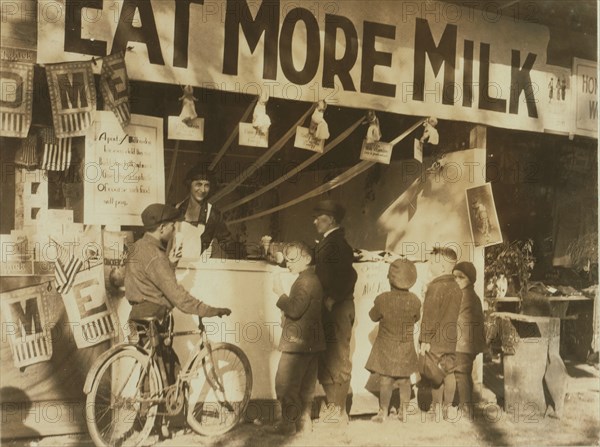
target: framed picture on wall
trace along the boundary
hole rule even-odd
[[[490,182],[486,184],[472,188],[466,189],[466,200],[472,238],[475,246],[481,246],[485,247],[501,243],[503,241]]]

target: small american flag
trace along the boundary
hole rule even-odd
[[[72,138],[56,138],[56,137],[52,128],[46,128],[41,130],[42,136],[42,140],[44,144],[44,148],[41,169],[52,171],[65,171],[71,166],[72,150]]]
[[[64,248],[55,241],[53,241],[57,248],[58,254],[55,264],[55,273],[56,289],[60,294],[68,293],[73,284],[77,274],[83,265],[82,260],[72,254],[69,255],[69,251]]]

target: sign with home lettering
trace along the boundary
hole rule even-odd
[[[479,123],[506,128],[539,131],[545,130],[543,114],[538,110],[548,70],[546,64],[549,35],[547,28],[530,22],[520,22],[500,13],[443,2],[388,1],[378,3],[376,8],[365,7],[364,1],[314,2],[303,6],[291,0],[252,2],[248,0],[232,1],[172,1],[152,0],[141,2],[119,0],[87,2],[74,2],[63,0],[39,0],[39,9],[56,11],[55,18],[38,22],[38,63],[52,63],[81,60],[90,57],[103,57],[134,47],[124,55],[131,79],[194,86],[246,93],[243,88],[268,87],[270,97],[310,101],[323,100],[343,106]]]
[[[130,124],[122,129],[113,112],[99,111],[86,137],[84,176],[84,224],[141,225],[141,212],[151,203],[164,203],[164,176],[163,119],[132,114]]]

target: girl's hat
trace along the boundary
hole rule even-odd
[[[471,284],[475,284],[477,275],[475,266],[470,262],[460,262],[455,265],[453,271],[460,271],[467,276],[467,277],[471,283]]]
[[[415,284],[417,276],[417,271],[413,262],[406,259],[396,259],[390,266],[388,276],[391,285],[399,289],[405,289],[407,290]]]

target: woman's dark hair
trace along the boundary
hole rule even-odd
[[[187,188],[189,188],[192,182],[196,180],[206,180],[210,182],[212,188],[216,187],[216,182],[213,173],[209,169],[209,163],[202,163],[196,165],[190,169],[186,175],[184,182]]]

